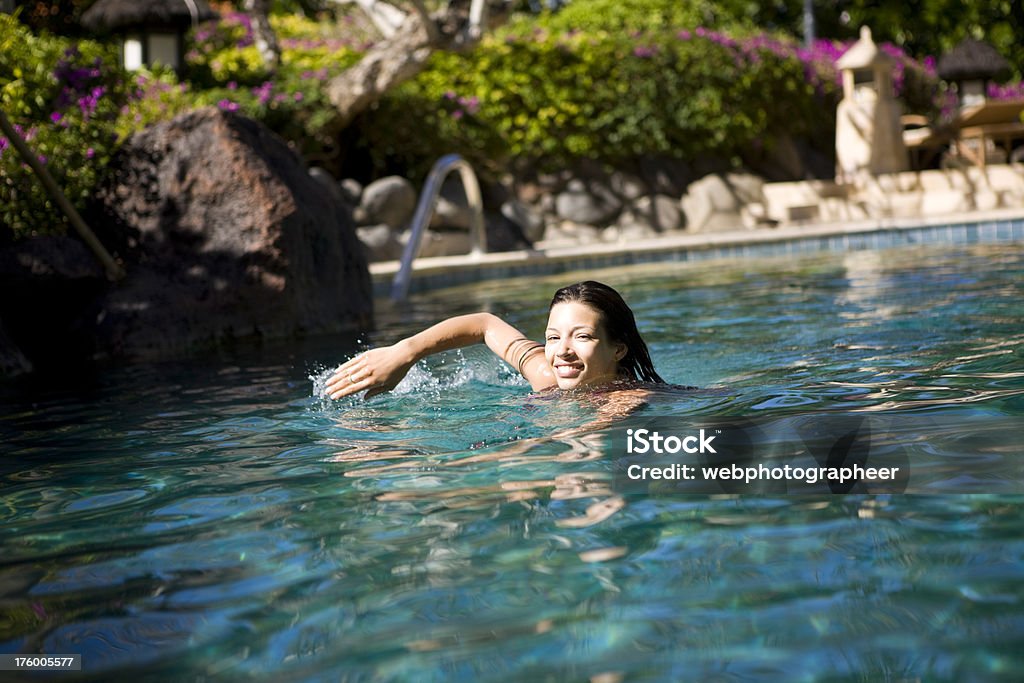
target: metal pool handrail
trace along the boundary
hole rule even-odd
[[[480,188],[474,172],[470,164],[458,154],[449,154],[439,159],[432,168],[427,178],[411,223],[411,232],[402,254],[400,267],[393,280],[391,290],[391,300],[401,301],[407,298],[411,282],[413,262],[420,250],[423,234],[434,209],[441,188],[441,184],[450,172],[458,169],[471,212],[470,235],[470,255],[478,257],[486,251],[486,237]]]

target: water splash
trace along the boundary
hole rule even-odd
[[[526,381],[500,361],[488,354],[484,355],[473,350],[465,353],[460,349],[450,353],[441,354],[433,358],[423,360],[414,365],[403,379],[390,393],[399,396],[415,395],[439,400],[445,392],[475,383],[492,386],[527,387]],[[339,366],[326,367],[319,364],[307,377],[313,384],[312,397],[318,400],[320,408],[342,405],[353,405],[362,398],[365,392],[341,401],[332,401],[326,393],[326,385]]]

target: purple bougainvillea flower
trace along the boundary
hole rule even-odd
[[[223,111],[227,111],[231,112],[239,110],[239,104],[227,99],[223,99],[218,102],[218,107]]]
[[[269,81],[263,82],[263,84],[252,89],[252,94],[256,96],[261,105],[266,105],[271,99],[273,87],[273,83]]]

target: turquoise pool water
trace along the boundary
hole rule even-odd
[[[589,421],[587,402],[538,397],[480,348],[444,355],[420,366],[391,396],[332,404],[317,395],[326,369],[356,350],[356,341],[334,339],[226,353],[198,360],[133,367],[0,389],[0,652],[81,653],[84,679],[345,681],[1018,680],[1024,663],[1024,520],[1020,495],[981,491],[974,495],[656,496],[620,494],[613,484],[614,456],[599,437],[552,438],[553,432]],[[620,288],[633,306],[662,375],[702,391],[657,394],[641,412],[652,415],[781,417],[828,410],[904,411],[949,427],[934,434],[904,434],[919,453],[957,469],[959,427],[981,417],[1024,423],[1024,247],[1007,245],[913,249],[587,273]],[[385,344],[450,314],[490,309],[539,337],[552,289],[577,277],[497,282],[414,298],[406,307],[379,311],[379,327],[365,341]],[[1009,430],[989,451],[1007,461],[1022,455],[1024,437]]]

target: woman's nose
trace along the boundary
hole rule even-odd
[[[570,354],[572,350],[568,339],[563,339],[559,341],[556,351],[557,355],[561,356],[565,356]]]

